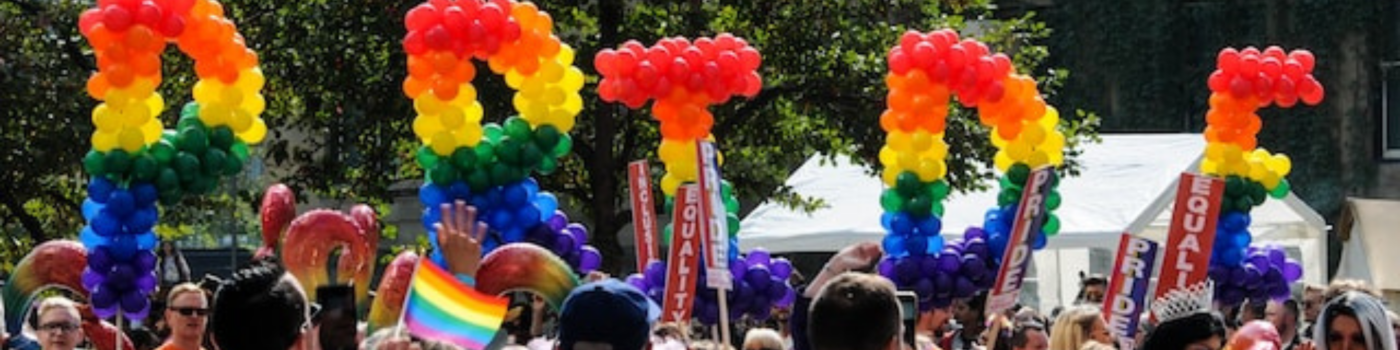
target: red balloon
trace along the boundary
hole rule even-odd
[[[425,3],[417,6],[410,10],[406,15],[405,24],[410,31],[424,29],[434,24],[441,22],[441,18],[437,8],[430,4]]]
[[[660,78],[660,74],[651,61],[642,61],[637,66],[635,77],[637,81],[637,85],[644,90],[648,89],[654,86]]]
[[[506,24],[506,16],[504,10],[495,3],[492,3],[485,4],[479,9],[478,16],[483,26],[490,32],[495,33],[502,33],[501,27]]]
[[[638,56],[630,51],[619,51],[617,54],[617,75],[624,77],[628,77],[633,76],[636,71],[638,63]]]
[[[617,75],[617,53],[611,49],[605,49],[595,54],[594,65],[599,74],[606,77]]]
[[[425,42],[428,48],[434,50],[446,50],[450,48],[452,43],[451,36],[445,26],[439,24],[433,26],[427,30],[424,36]]]
[[[158,28],[163,18],[162,10],[153,2],[147,0],[140,4],[136,12],[135,21],[150,28]]]
[[[991,56],[981,56],[977,62],[977,67],[976,80],[978,84],[985,84],[990,82],[996,75],[997,67]]]
[[[892,73],[899,75],[905,74],[910,70],[912,65],[909,59],[900,48],[896,47],[887,56],[888,65]]]
[[[80,31],[85,36],[89,34],[94,26],[102,22],[103,16],[103,11],[93,8],[85,11],[81,14],[78,22]]]
[[[1303,78],[1304,70],[1302,65],[1297,60],[1290,58],[1283,63],[1283,75],[1294,81],[1298,81]]]
[[[1242,56],[1257,56],[1261,55],[1261,52],[1256,48],[1252,46],[1249,46],[1240,52]]]
[[[761,57],[756,49],[750,47],[746,47],[738,51],[741,64],[742,62],[741,69],[746,72],[757,70],[761,63]]]
[[[922,67],[927,67],[935,61],[936,57],[936,50],[932,44],[925,42],[921,42],[914,45],[913,56],[914,61],[912,65]]]
[[[948,53],[947,62],[950,69],[956,71],[962,70],[967,63],[968,59],[968,53],[962,46],[954,46],[948,49]]]
[[[754,97],[761,91],[762,85],[762,81],[757,72],[750,72],[745,78],[746,85],[742,95],[749,97]]]
[[[1310,73],[1314,70],[1315,58],[1310,51],[1299,49],[1301,50],[1296,50],[1290,53],[1289,57],[1301,64],[1304,73]]]
[[[1012,73],[1013,67],[1011,59],[1006,55],[1002,53],[998,53],[991,56],[996,66],[995,75],[997,77],[1001,77],[1006,76]]]
[[[1251,91],[1253,88],[1249,81],[1240,76],[1236,76],[1229,81],[1229,90],[1232,96],[1238,98],[1243,98],[1250,95]]]
[[[1261,100],[1271,100],[1273,93],[1273,80],[1261,73],[1253,81],[1254,94]]]
[[[655,98],[662,98],[671,94],[673,87],[673,82],[668,78],[664,77],[660,77],[650,91],[650,97]]]
[[[1274,57],[1266,57],[1260,61],[1260,69],[1267,77],[1276,78],[1283,74],[1283,68],[1282,61]]]
[[[701,51],[703,57],[708,60],[714,60],[717,56],[719,52],[716,48],[714,40],[710,38],[706,37],[695,40],[694,47]]]
[[[599,98],[607,102],[616,102],[618,95],[618,87],[617,80],[610,78],[604,78],[599,81],[598,88],[598,94]]]
[[[103,22],[107,28],[114,32],[122,32],[128,29],[133,23],[132,14],[126,8],[116,5],[108,5],[103,10]]]
[[[672,56],[668,50],[660,46],[654,46],[646,50],[646,60],[656,70],[659,75],[664,75],[672,62]]]
[[[937,83],[944,83],[948,81],[951,74],[951,70],[946,61],[937,61],[932,68],[932,70],[929,76],[930,80]]]
[[[684,82],[689,79],[691,72],[691,63],[681,57],[675,57],[670,60],[670,66],[667,72],[671,80],[677,82]]]
[[[1257,55],[1250,55],[1246,54],[1240,59],[1239,66],[1239,74],[1248,77],[1255,76],[1259,71],[1260,61]]]
[[[1240,53],[1232,48],[1227,48],[1222,50],[1221,50],[1217,57],[1217,67],[1221,70],[1227,73],[1232,73],[1238,71],[1240,60]]]
[[[738,42],[736,37],[729,33],[722,33],[715,38],[717,49],[722,50],[732,50],[739,47]]]
[[[737,74],[742,66],[738,56],[734,51],[721,51],[716,58],[716,62],[719,66],[722,74],[728,76]]]
[[[182,34],[185,27],[185,20],[180,16],[171,14],[167,15],[160,26],[160,31],[162,35],[173,38],[178,37]]]
[[[988,103],[996,103],[1001,101],[1005,93],[1005,87],[1001,81],[992,81],[987,87],[983,96]]]
[[[452,36],[458,38],[464,38],[468,37],[473,21],[460,6],[450,6],[442,13],[443,23],[449,31]]]
[[[1322,101],[1324,94],[1324,88],[1320,83],[1309,75],[1299,86],[1298,92],[1303,102],[1309,105],[1316,105]]]
[[[421,55],[427,52],[427,46],[425,42],[421,31],[410,30],[403,40],[405,51],[410,55]]]
[[[1211,74],[1208,79],[1208,85],[1210,90],[1214,92],[1225,92],[1229,90],[1230,86],[1230,81],[1222,71],[1223,70],[1217,70]]]
[[[912,51],[915,45],[923,41],[923,35],[915,30],[907,30],[901,37],[899,41],[899,47],[906,51]]]

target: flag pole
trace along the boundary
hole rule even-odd
[[[115,333],[115,346],[116,350],[123,350],[123,313],[119,310],[116,316],[116,326],[117,330]]]
[[[431,257],[427,255],[421,255],[415,265],[413,272],[410,276],[408,288],[405,290],[404,299],[401,305],[400,314],[393,333],[395,338],[403,338],[406,330],[404,325],[409,301],[412,294],[413,283],[416,279],[417,274],[421,268],[422,264],[427,263],[431,263]]]

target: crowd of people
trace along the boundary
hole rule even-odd
[[[504,349],[623,350],[660,349],[734,349],[753,350],[1113,350],[1121,347],[1101,315],[1107,280],[1096,276],[1081,276],[1081,291],[1074,305],[1043,315],[1033,309],[1019,307],[990,316],[984,314],[985,295],[957,301],[951,306],[918,313],[914,329],[907,329],[893,282],[870,272],[884,254],[877,243],[857,243],[838,252],[804,286],[791,310],[779,310],[769,322],[738,321],[735,340],[717,342],[708,330],[681,324],[658,322],[660,309],[646,294],[628,284],[602,274],[592,274],[554,311],[538,298],[525,297],[513,305],[511,315],[493,346]],[[1232,309],[1204,304],[1142,319],[1134,347],[1145,350],[1395,350],[1400,319],[1361,281],[1337,281],[1326,287],[1307,286],[1298,300],[1253,301]],[[182,260],[171,264],[170,283],[147,325],[163,337],[140,326],[126,330],[137,350],[322,350],[315,306],[307,297],[306,289],[273,258],[254,260],[225,281],[202,284],[189,283]],[[61,295],[40,300],[22,334],[0,334],[3,349],[69,350],[85,345],[84,306]],[[438,228],[442,246],[459,248],[445,251],[448,268],[467,284],[474,282],[484,225],[448,224]],[[399,327],[386,327],[366,336],[362,326],[356,337],[359,349],[457,349],[453,345],[410,336]],[[1270,349],[1231,341],[1235,333],[1255,333],[1268,328]],[[444,222],[472,216],[472,210],[459,202]]]

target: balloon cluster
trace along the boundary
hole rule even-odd
[[[947,254],[941,233],[944,208],[941,204],[951,190],[946,181],[948,145],[943,140],[951,98],[955,96],[963,106],[977,108],[981,123],[992,128],[990,137],[997,150],[994,165],[1003,172],[998,207],[989,210],[985,233],[978,229],[977,251],[990,252],[971,265],[983,267],[996,262],[1006,244],[1011,222],[1026,179],[1032,168],[1062,164],[1065,138],[1057,129],[1059,114],[1042,99],[1032,78],[1016,73],[1010,58],[1004,54],[991,52],[987,45],[970,38],[960,39],[954,30],[946,29],[927,33],[907,31],[887,54],[887,108],[880,117],[880,125],[887,134],[886,143],[878,155],[883,168],[882,178],[887,187],[881,196],[882,222],[888,233],[882,244],[891,257],[887,262],[890,277],[903,287],[918,290],[924,308],[950,303],[953,294],[970,295],[980,288],[981,275],[963,275],[957,264],[964,253]],[[1059,220],[1051,213],[1043,227],[1034,231],[1037,248],[1043,247],[1047,235],[1058,234]],[[947,260],[951,269],[939,278],[935,274],[940,260]],[[935,282],[948,282],[943,288],[933,289]],[[934,291],[952,291],[959,286],[967,287],[935,296]],[[1052,190],[1056,207],[1059,196]]]
[[[1284,248],[1274,245],[1268,245],[1261,247],[1250,246],[1244,252],[1246,257],[1242,264],[1235,266],[1225,266],[1212,264],[1208,269],[1210,278],[1218,282],[1215,289],[1215,300],[1227,305],[1237,305],[1247,299],[1257,302],[1268,300],[1284,300],[1291,296],[1290,285],[1302,278],[1303,270],[1299,263],[1287,257]]]
[[[1288,52],[1274,45],[1261,51],[1253,47],[1237,50],[1230,48],[1223,49],[1217,56],[1217,68],[1207,80],[1211,93],[1206,120],[1208,125],[1204,133],[1207,144],[1200,170],[1205,174],[1225,179],[1226,184],[1211,261],[1211,276],[1218,282],[1217,299],[1229,304],[1236,304],[1247,297],[1261,299],[1278,295],[1278,289],[1287,290],[1287,284],[1297,279],[1295,275],[1269,271],[1286,271],[1288,266],[1281,258],[1277,264],[1270,265],[1271,259],[1256,259],[1254,253],[1275,254],[1271,248],[1250,247],[1251,237],[1249,230],[1251,208],[1264,204],[1266,197],[1285,198],[1292,188],[1285,178],[1291,170],[1291,160],[1283,154],[1273,154],[1262,148],[1257,148],[1257,135],[1263,124],[1257,113],[1258,109],[1272,105],[1288,108],[1300,101],[1314,106],[1323,100],[1324,89],[1312,74],[1316,59],[1307,49]]]
[[[599,83],[599,97],[608,102],[620,102],[634,109],[641,108],[648,100],[655,100],[651,108],[653,116],[659,121],[662,140],[658,153],[668,171],[662,180],[662,191],[672,197],[681,183],[697,181],[698,171],[695,141],[714,138],[709,134],[715,119],[707,107],[720,104],[737,95],[754,97],[763,85],[757,70],[761,63],[761,55],[743,39],[725,33],[713,38],[700,38],[693,41],[680,37],[660,40],[657,44],[649,48],[636,41],[627,41],[619,50],[605,49],[596,55],[594,64],[602,79]]]
[[[154,246],[157,239],[151,230],[158,218],[157,201],[171,206],[186,195],[208,193],[217,187],[221,177],[239,173],[249,157],[248,145],[262,141],[268,129],[260,116],[266,105],[260,92],[266,80],[258,66],[258,56],[249,48],[218,2],[211,0],[103,0],[80,16],[78,26],[96,54],[98,71],[87,80],[86,91],[101,103],[91,111],[95,130],[91,139],[93,149],[83,159],[84,170],[92,177],[83,212],[90,225],[83,230],[82,240],[92,254],[83,278],[92,292],[94,311],[103,318],[121,313],[131,319],[143,319],[149,306],[146,297],[154,287]],[[156,91],[162,80],[160,56],[169,42],[177,43],[181,51],[193,59],[198,79],[192,93],[194,100],[182,109],[177,131],[165,131],[158,117],[166,107],[164,98]]]
[[[987,289],[995,282],[997,266],[992,257],[986,234],[983,230],[974,227],[967,229],[963,238],[955,239],[950,244],[940,247],[937,253],[899,257],[888,256],[878,264],[878,272],[895,283],[900,290],[914,290],[919,297],[920,310],[948,307],[954,299],[972,297],[977,291]]]
[[[746,316],[759,320],[765,320],[770,316],[773,308],[789,307],[796,301],[796,291],[788,281],[793,269],[792,263],[785,258],[772,258],[769,252],[762,248],[757,248],[741,258],[730,259],[729,267],[734,287],[726,296],[730,311],[729,316],[733,321]],[[665,299],[666,275],[666,262],[660,261],[650,262],[643,272],[630,275],[625,280],[630,284],[647,293],[648,297],[661,304]],[[708,287],[706,279],[707,270],[701,269],[697,282],[692,314],[704,324],[713,325],[719,322],[718,292]]]
[[[541,190],[531,175],[535,170],[545,175],[557,170],[559,160],[570,152],[573,143],[568,135],[583,104],[579,93],[584,83],[584,72],[573,66],[574,50],[553,35],[553,19],[531,3],[508,0],[450,2],[433,0],[419,5],[406,14],[405,25],[409,31],[402,44],[408,54],[408,74],[403,86],[405,94],[413,99],[417,114],[412,128],[423,144],[415,157],[427,175],[427,181],[420,189],[420,199],[426,207],[422,220],[436,249],[436,223],[441,219],[440,204],[463,200],[478,208],[480,221],[488,223],[493,233],[484,244],[484,253],[508,243],[534,241],[569,261],[577,271],[595,270],[602,258],[594,248],[584,245],[588,236],[580,224],[569,225],[567,217],[558,210],[558,198]],[[482,123],[484,112],[472,82],[476,75],[474,59],[486,60],[492,72],[504,75],[507,85],[516,91],[512,102],[519,116],[507,118],[502,124]],[[435,251],[431,258],[442,264],[441,251]]]
[[[601,256],[596,249],[587,245],[587,230],[580,224],[568,222],[568,218],[558,207],[558,200],[553,194],[541,191],[537,182],[532,177],[518,182],[501,186],[493,186],[484,191],[474,191],[464,182],[458,181],[449,186],[443,186],[430,181],[419,189],[420,200],[426,208],[422,218],[424,227],[428,229],[429,241],[437,248],[436,224],[441,221],[441,204],[465,201],[478,209],[478,220],[488,224],[492,233],[483,244],[483,252],[489,252],[503,244],[530,241],[549,249],[567,262],[579,272],[586,273],[597,268],[601,262]],[[444,261],[439,249],[435,249],[431,258],[440,264]]]

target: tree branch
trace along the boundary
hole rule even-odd
[[[28,232],[31,238],[35,242],[42,242],[47,239],[41,222],[31,214],[25,210],[22,203],[9,191],[0,192],[0,204],[2,204],[19,220],[21,224]]]

